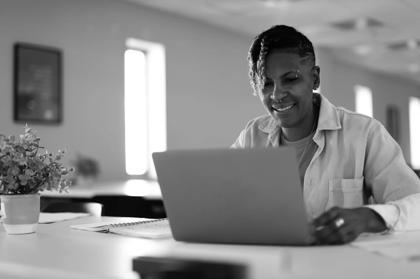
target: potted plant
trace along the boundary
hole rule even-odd
[[[59,192],[66,191],[71,184],[70,180],[62,178],[73,170],[64,166],[61,161],[66,151],[60,150],[55,154],[48,152],[44,147],[40,146],[40,140],[35,131],[26,125],[24,129],[24,133],[18,136],[12,135],[10,136],[0,135],[0,194],[1,208],[3,224],[8,234],[22,234],[35,232],[38,223],[40,207],[40,192],[46,190],[58,190]]]

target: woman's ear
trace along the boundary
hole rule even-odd
[[[314,90],[318,89],[318,88],[320,84],[320,70],[319,66],[315,66],[312,68],[313,80],[313,88]]]

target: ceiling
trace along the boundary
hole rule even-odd
[[[189,17],[254,37],[263,30],[275,24],[285,24],[294,26],[308,36],[316,46],[331,48],[332,53],[340,59],[374,70],[398,75],[415,81],[420,85],[420,0],[127,0],[129,1]]]

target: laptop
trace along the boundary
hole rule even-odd
[[[153,158],[156,170],[165,208],[174,239],[179,241],[205,243],[242,244],[273,245],[309,245],[311,238],[299,176],[295,150],[291,147],[281,147],[279,148],[251,149],[217,149],[195,150],[176,150],[154,153]]]

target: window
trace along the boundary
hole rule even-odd
[[[420,98],[411,97],[409,100],[409,115],[410,137],[411,159],[411,164],[414,169],[420,169],[420,131],[419,127],[420,119]]]
[[[355,108],[356,112],[372,117],[373,115],[372,94],[370,88],[364,86],[358,85],[357,84],[354,88],[355,92]]]
[[[156,178],[156,175],[151,154],[156,151],[162,151],[166,150],[166,109],[165,66],[165,54],[163,45],[129,38],[127,41],[124,57],[124,82],[125,138],[126,174],[134,176],[143,176],[149,178]]]

